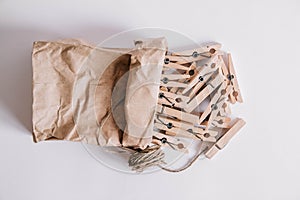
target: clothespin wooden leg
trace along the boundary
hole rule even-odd
[[[210,159],[211,158],[220,150],[224,148],[225,146],[238,131],[245,125],[245,121],[242,119],[238,119],[232,127],[216,142],[205,154],[206,157]]]

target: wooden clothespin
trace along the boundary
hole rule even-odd
[[[164,68],[168,68],[164,70],[169,70],[170,68],[173,69],[182,70],[187,71],[189,68],[183,65],[173,62],[172,63],[168,57],[165,57],[164,63],[163,67],[164,65]]]
[[[195,76],[197,72],[196,67],[196,62],[192,62],[189,67],[189,70],[184,73],[186,75],[190,75],[190,78],[184,79],[186,80],[182,79],[181,79],[177,81],[182,83],[183,82],[190,81],[192,77],[194,77]],[[179,90],[178,89],[180,88],[174,87],[172,88],[171,88],[170,92],[174,93],[178,93],[181,94],[183,93]]]
[[[166,59],[167,58],[172,61],[175,61],[176,63],[181,65],[193,62],[201,61],[201,60],[209,58],[216,53],[216,51],[212,51],[213,53],[206,52],[200,53],[196,50],[195,50],[190,54],[183,55],[176,54],[178,55],[166,55]]]
[[[166,131],[166,134],[169,135],[173,136],[184,137],[193,139],[197,138],[195,136],[183,130],[173,126],[170,126],[169,128],[169,124],[165,124],[159,123],[157,120],[154,124],[154,127],[160,130]]]
[[[174,52],[170,55],[175,56],[188,57],[188,56],[193,58],[193,57],[197,59],[204,59],[216,54],[220,49],[222,45],[218,43],[214,42],[207,42],[209,43],[205,43],[201,44],[199,48],[197,48],[189,50],[178,52]],[[178,62],[180,62],[179,60]],[[198,57],[200,58],[197,58]]]
[[[230,106],[228,102],[224,102],[221,107],[219,113],[220,116],[226,116],[231,115],[231,111]]]
[[[227,79],[228,84],[230,84],[233,86],[233,90],[232,91],[229,95],[230,102],[234,104],[236,101],[242,103],[243,101],[239,87],[236,76],[235,68],[234,70],[232,59],[231,56],[231,54],[227,54],[228,63],[227,67],[226,65],[223,59],[222,70],[222,71],[224,75]]]
[[[190,75],[186,74],[162,74],[161,78],[163,79],[167,78],[169,80],[173,80],[171,81],[177,80],[177,81],[182,79],[186,79],[190,78]]]
[[[156,112],[159,114],[163,115],[167,115],[174,118],[174,117],[180,120],[191,123],[192,124],[198,124],[199,122],[199,117],[195,115],[188,113],[187,113],[183,111],[177,110],[176,109],[167,107],[168,106],[160,105],[158,104],[156,107]]]
[[[167,135],[154,130],[153,139],[152,138],[152,143],[156,144],[160,146],[166,146],[170,147],[175,150],[185,152],[187,153],[189,151],[186,148],[187,145],[182,141],[179,139],[178,138]]]
[[[159,94],[158,103],[162,105],[168,105],[172,107],[175,107],[182,108],[186,107],[187,102],[191,99],[190,98],[186,96],[165,91],[161,90],[160,89]]]
[[[220,150],[224,148],[225,146],[238,131],[245,125],[245,121],[242,119],[237,119],[237,120],[231,128],[215,143],[205,154],[206,157],[210,159],[211,158]]]
[[[166,58],[171,62],[176,62],[177,64],[181,64],[190,63],[186,61],[188,60],[187,59],[193,55],[189,56],[173,55],[166,55],[165,58]],[[192,62],[194,61],[189,61]]]
[[[216,116],[213,121],[212,124],[214,126],[220,128],[230,128],[231,117],[230,119],[230,117],[220,116]]]
[[[215,90],[218,86],[224,82],[224,77],[222,74],[218,73],[215,77],[213,77],[211,81],[208,83],[206,83],[206,87],[202,90],[201,90],[199,94],[198,94],[188,103],[186,108],[184,109],[188,112],[190,112],[194,110],[203,100]]]
[[[154,126],[155,133],[152,142],[161,145],[167,145],[176,150],[183,149],[183,144],[178,142],[177,138],[199,139],[206,143],[213,143],[213,146],[205,153],[206,157],[211,158],[218,151],[223,148],[236,133],[246,123],[241,119],[233,122],[229,116],[231,112],[229,103],[242,102],[242,98],[240,92],[232,62],[231,55],[220,51],[221,44],[214,43],[213,44],[205,45],[199,48],[186,51],[173,53],[165,56],[164,65],[155,117]],[[198,111],[197,107],[202,108],[205,104],[201,104],[206,98],[209,102],[204,111]],[[226,133],[222,135],[225,129]]]
[[[171,87],[186,88],[187,86],[187,84],[186,83],[178,82],[179,79],[184,79],[185,76],[188,76],[186,75],[180,75],[174,74],[176,75],[172,74],[174,75],[163,75],[161,81],[160,80],[160,85],[164,87]]]
[[[185,94],[191,89],[195,86],[195,89],[190,93],[189,97],[192,98],[193,96],[205,83],[218,68],[220,61],[218,58],[218,56],[213,56],[208,62],[201,66],[196,68],[196,74],[191,80],[188,84],[186,88],[182,91],[182,94]]]
[[[177,120],[172,118],[169,118],[165,116],[159,115],[160,120],[164,120],[163,121],[165,124],[172,123],[173,126],[180,128],[184,130],[190,131],[198,134],[205,135],[203,134],[208,133],[212,136],[214,137],[217,136],[218,133],[217,132],[212,130],[208,130],[208,132],[206,132],[204,128],[198,127],[201,125],[197,124],[193,124],[182,121]]]
[[[216,93],[213,97],[210,103],[211,111],[207,125],[206,129],[208,129],[211,125],[212,123],[215,119],[217,115],[222,108],[222,105],[226,102],[228,94],[232,91],[232,87],[230,84],[229,87],[225,81],[224,81],[217,91]]]
[[[221,98],[221,97],[225,98],[227,83],[224,81],[219,87],[217,90],[215,94],[210,101],[208,105],[204,111],[201,115],[199,121],[201,123],[203,122],[212,111],[212,106],[214,105],[219,106],[220,102],[217,101],[222,99]],[[223,91],[223,96],[222,94]]]
[[[200,139],[203,141],[211,142],[215,142],[216,140],[215,135],[216,137],[218,133],[216,131],[212,131],[210,130],[206,131],[200,128],[193,126],[193,124],[189,124],[184,122],[168,118],[161,116],[157,116],[154,126],[158,129],[166,131],[166,135],[167,134],[174,136],[184,137],[194,139]]]

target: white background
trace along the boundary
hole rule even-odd
[[[116,1],[92,0],[78,1],[74,0],[64,1],[57,0],[47,1],[26,1],[0,0],[0,177],[0,200],[26,199],[30,200],[41,199],[125,199],[211,199],[215,200],[264,199],[286,199],[293,200],[300,199],[300,138],[299,127],[300,97],[299,93],[300,55],[300,2],[296,0],[244,1],[233,0],[219,1],[194,1],[190,0],[178,1]],[[245,103],[234,107],[235,114],[245,119],[247,124],[223,151],[213,159],[198,162],[185,172],[174,174],[161,171],[157,173],[144,175],[130,175],[117,172],[103,166],[89,156],[80,143],[64,142],[45,142],[36,144],[32,142],[31,131],[31,84],[32,80],[31,59],[31,51],[33,40],[53,40],[65,38],[78,38],[97,43],[111,35],[127,29],[150,26],[168,28],[188,35],[196,41],[213,40],[220,42],[232,53]]]

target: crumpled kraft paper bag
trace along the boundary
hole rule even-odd
[[[158,93],[158,85],[154,86],[159,80],[161,72],[160,66],[163,61],[166,48],[166,43],[164,38],[136,42],[137,47],[133,49],[119,49],[97,48],[79,41],[37,42],[34,43],[32,56],[33,76],[33,137],[36,142],[47,140],[59,140],[82,141],[91,144],[95,144],[103,146],[134,146],[142,148],[146,147],[151,141],[151,126]],[[116,124],[111,106],[111,96],[115,85],[122,76],[130,71],[127,83],[127,90],[125,100],[119,107],[125,106],[119,110],[124,110],[126,122],[126,133]],[[148,81],[152,82],[152,86],[144,85],[144,89],[136,88],[136,86]],[[139,101],[143,101],[150,109],[141,110]],[[144,66],[157,67],[151,69]],[[101,94],[96,93],[95,91],[101,91]],[[133,116],[140,116],[137,118],[131,117]],[[136,63],[131,62],[136,59]],[[145,98],[140,99],[141,96]],[[149,78],[153,80],[147,80]]]

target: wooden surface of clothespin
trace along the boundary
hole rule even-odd
[[[231,118],[229,117],[220,116],[216,116],[212,123],[215,127],[222,128],[230,128],[230,126]]]
[[[189,68],[177,63],[176,63],[165,61],[164,68],[169,68],[182,70],[187,71]]]
[[[224,75],[227,79],[228,84],[230,84],[233,86],[233,90],[232,91],[229,95],[229,98],[230,102],[234,104],[234,103],[238,102],[242,103],[243,101],[239,87],[237,80],[235,69],[234,69],[232,60],[231,55],[232,54],[226,54],[227,62],[227,66],[224,60],[223,58],[222,60],[221,67]]]
[[[179,139],[178,138],[167,135],[154,130],[153,139],[154,143],[161,146],[167,146],[175,150],[180,151],[187,153],[188,151],[186,147],[188,145],[184,143],[184,142]]]
[[[196,71],[196,62],[192,62],[189,67],[189,70],[185,71],[184,74],[186,75],[190,75],[190,78],[184,79],[186,80],[182,79],[178,80],[178,82],[182,83],[188,81],[190,81],[193,76],[194,78]],[[178,90],[180,88],[174,87],[172,88],[171,88],[170,92],[175,93],[183,94],[182,93],[182,92]]]
[[[222,109],[222,105],[226,102],[228,94],[232,91],[232,86],[230,85],[226,85],[228,84],[224,81],[219,88],[216,93],[213,97],[210,102],[210,104],[207,109],[211,110],[211,111],[206,129],[208,129],[213,121],[214,121],[217,116],[217,115]]]
[[[207,42],[202,44],[197,48],[196,48],[189,50],[182,51],[178,52],[172,52],[171,55],[174,56],[182,56],[191,55],[195,52],[200,53],[208,53],[206,54],[211,55],[217,53],[220,49],[222,45],[220,43],[214,42]]]
[[[215,105],[219,106],[220,102],[216,102],[222,97],[225,98],[226,93],[227,83],[225,82],[223,82],[219,87],[217,90],[217,91],[210,101],[208,105],[205,110],[200,117],[199,121],[200,123],[204,121],[205,117],[206,119],[209,114],[210,114],[212,110],[212,106]],[[223,90],[225,90],[225,93],[222,95]]]
[[[171,108],[161,105],[158,104],[156,108],[157,113],[166,114],[170,116],[175,117],[178,119],[188,122],[192,123],[193,124],[198,124],[199,120],[199,117],[195,115],[181,111]]]
[[[216,140],[215,136],[217,135],[217,131],[206,130],[193,126],[193,125],[163,117],[157,116],[156,123],[155,121],[154,126],[158,129],[166,131],[171,135],[176,136],[189,138],[194,139],[200,139],[203,141],[211,142],[215,142]]]
[[[177,94],[174,93],[161,90],[159,92],[158,104],[163,105],[168,105],[173,107],[182,108],[186,107],[187,102],[189,101],[189,97],[183,95]]]
[[[205,154],[205,155],[207,158],[211,158],[220,150],[224,148],[227,143],[228,145],[228,143],[237,132],[245,125],[245,121],[242,119],[238,118],[237,120],[231,128],[215,143]]]
[[[218,67],[220,61],[218,58],[218,56],[214,56],[208,61],[209,62],[204,64],[200,67],[197,67],[195,71],[196,71],[196,74],[191,80],[188,84],[186,88],[181,92],[184,94],[185,94],[197,84],[199,85],[197,87],[199,90],[210,77],[213,73],[215,71],[219,68]],[[197,90],[193,92],[192,92],[194,95]],[[191,97],[192,97],[192,95],[188,95]]]
[[[214,77],[215,78],[211,80],[209,84],[206,84],[206,87],[202,90],[201,90],[199,94],[198,94],[188,103],[186,108],[184,109],[188,112],[190,112],[194,110],[205,98],[213,92],[216,88],[217,87],[224,81],[224,76],[219,73]]]

